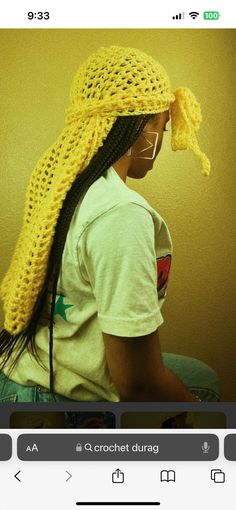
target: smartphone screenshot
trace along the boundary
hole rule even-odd
[[[0,138],[1,148],[0,195],[0,507],[6,510],[134,509],[195,510],[231,510],[235,507],[236,457],[236,394],[235,293],[236,263],[235,199],[236,57],[235,5],[217,0],[175,4],[169,0],[161,5],[152,0],[114,4],[105,0],[88,2],[17,2],[9,0],[2,8],[0,24]]]

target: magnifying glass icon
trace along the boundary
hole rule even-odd
[[[92,447],[91,443],[87,443],[84,445],[84,449],[87,451],[91,451],[92,453],[93,449],[92,451]]]

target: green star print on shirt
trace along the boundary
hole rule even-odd
[[[57,300],[55,304],[54,317],[55,315],[59,315],[61,316],[63,320],[67,321],[66,313],[66,309],[71,307],[74,306],[70,304],[68,305],[64,304],[63,301],[65,297],[66,296],[60,295]]]

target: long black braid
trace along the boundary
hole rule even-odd
[[[61,267],[62,256],[71,220],[77,205],[81,197],[95,181],[105,173],[108,168],[127,152],[139,136],[149,119],[153,118],[156,114],[147,114],[145,115],[138,115],[118,117],[102,146],[99,149],[83,172],[77,176],[64,201],[57,223],[49,258],[47,273],[43,287],[36,301],[30,321],[25,331],[16,335],[11,335],[4,329],[0,334],[0,356],[4,358],[0,366],[1,370],[10,358],[15,348],[14,359],[11,365],[12,370],[20,356],[26,348],[29,348],[42,367],[42,363],[38,355],[35,342],[35,336],[42,314],[47,302],[49,290],[52,296],[49,323],[49,359],[50,381],[50,390],[54,396],[53,379],[53,336],[54,314],[57,291],[57,284]]]

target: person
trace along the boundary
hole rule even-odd
[[[9,269],[1,284],[1,296],[4,303],[5,323],[0,335],[0,401],[111,401],[174,401],[193,402],[219,399],[218,378],[214,371],[203,362],[180,355],[161,353],[159,338],[159,329],[164,320],[161,309],[166,297],[172,254],[172,242],[166,222],[148,203],[144,198],[126,185],[126,177],[142,179],[150,172],[161,149],[164,131],[171,117],[172,150],[191,149],[201,161],[203,174],[209,175],[210,163],[206,155],[200,150],[196,136],[202,119],[200,107],[194,95],[188,88],[181,87],[172,93],[168,75],[160,63],[139,49],[114,46],[99,48],[80,65],[73,82],[70,97],[71,103],[66,112],[65,127],[56,141],[42,156],[33,171],[27,191],[24,222]]]

